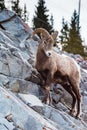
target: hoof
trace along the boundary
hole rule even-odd
[[[77,119],[81,120],[80,114],[78,114],[74,117]]]
[[[50,99],[46,97],[42,100],[42,102],[51,106],[52,104],[52,99],[50,97]]]
[[[70,111],[71,113],[75,113],[76,112],[75,109],[71,109]]]
[[[70,115],[74,117],[75,115],[74,116],[75,112],[75,109],[71,109],[70,111]]]
[[[73,117],[75,117],[75,109],[70,109],[70,111],[68,111],[68,114],[72,116]]]
[[[67,113],[73,117],[75,117],[74,113],[70,111]]]

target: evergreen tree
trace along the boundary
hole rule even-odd
[[[54,32],[54,21],[52,13],[51,15],[50,22],[51,28],[52,26],[51,32]]]
[[[5,8],[5,1],[4,0],[0,0],[0,10],[6,9]]]
[[[53,31],[53,27],[51,23],[50,25],[50,22],[48,21],[50,21],[48,17],[50,16],[46,14],[48,11],[47,7],[45,5],[45,1],[43,0],[39,0],[38,3],[38,5],[36,7],[35,15],[33,19],[33,28],[37,28],[41,27],[46,29],[49,33],[52,33]],[[51,22],[53,22],[53,17],[52,20]]]
[[[20,0],[19,2],[19,0],[14,0],[16,1],[13,0],[11,1],[12,5],[12,10],[16,12],[19,17],[22,17],[22,10],[19,5]]]
[[[67,22],[66,23],[64,17],[62,20],[62,24],[61,35],[59,36],[60,38],[61,44],[67,43],[68,39],[69,29]]]
[[[52,28],[53,28],[54,24],[54,21],[52,13],[51,16],[50,20]]]
[[[23,22],[27,22],[29,19],[29,14],[26,7],[26,4],[24,4],[24,7],[22,19],[25,21]]]
[[[71,18],[70,26],[68,30],[69,30],[67,37],[68,36],[66,43],[68,44],[64,46],[63,50],[68,51],[66,52],[71,52],[75,54],[79,54],[84,55],[84,47],[82,45],[82,41],[80,33],[80,31],[78,31],[78,15],[76,11],[77,10],[75,10],[72,17]]]

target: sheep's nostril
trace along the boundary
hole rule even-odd
[[[51,57],[51,55],[52,55],[50,51],[46,51],[46,55],[49,57]]]
[[[49,54],[48,52],[49,56],[51,55],[50,51]]]

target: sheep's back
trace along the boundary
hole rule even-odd
[[[53,58],[52,59],[54,60],[54,64],[56,61],[57,71],[58,69],[60,73],[61,72],[62,75],[66,75],[70,77],[74,77],[72,76],[77,77],[78,77],[78,81],[80,78],[80,69],[78,65],[74,59],[70,57],[63,54],[62,55],[58,54],[55,52],[53,52],[52,56]]]

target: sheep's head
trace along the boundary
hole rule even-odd
[[[47,57],[51,56],[51,50],[55,41],[56,38],[58,34],[58,33],[56,30],[51,36],[48,32],[48,31],[42,28],[39,28],[35,29],[32,35],[33,38],[34,35],[39,33],[40,35],[39,44],[39,48],[47,55],[45,56],[49,56]]]

